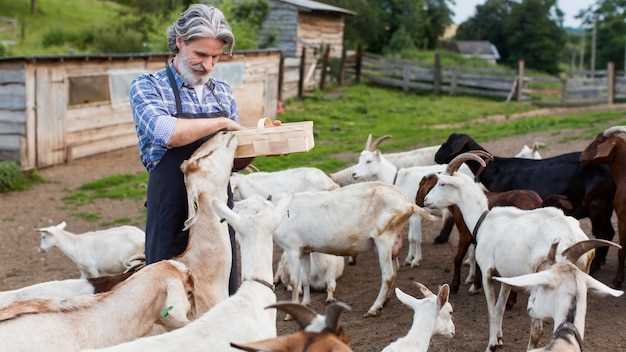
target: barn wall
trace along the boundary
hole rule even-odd
[[[330,57],[340,58],[343,46],[344,17],[338,14],[315,12],[305,12],[301,11],[298,16],[298,45],[297,49],[300,54],[303,45],[318,48],[322,45],[331,45]]]
[[[298,7],[276,0],[269,0],[270,8],[268,14],[263,22],[258,41],[261,47],[267,47],[278,48],[288,57],[294,57],[299,55],[297,50],[298,46],[297,40],[298,22]]]
[[[0,160],[12,160],[19,161],[21,149],[20,148],[22,139],[26,133],[26,94],[25,90],[26,74],[26,70],[24,64],[13,64],[0,67]]]
[[[21,68],[2,63],[0,67],[0,98],[0,131],[15,132],[15,136],[0,136],[0,157],[5,159],[20,160],[23,168],[43,167],[58,164],[81,157],[137,145],[137,139],[128,98],[128,85],[139,74],[164,68],[163,60],[126,59],[114,60],[87,61],[77,60],[35,62]],[[214,76],[231,84],[243,125],[254,126],[260,117],[275,117],[277,104],[278,70],[281,55],[277,52],[238,54],[225,58],[215,67]],[[108,100],[74,105],[70,102],[70,80],[107,76],[108,82],[105,86]]]

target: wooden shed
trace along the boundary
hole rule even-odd
[[[340,57],[343,46],[344,20],[346,15],[355,15],[355,13],[349,10],[310,0],[269,0],[270,7],[269,12],[263,23],[258,42],[265,47],[275,47],[281,49],[286,57],[296,57],[300,55],[303,46],[315,48],[319,48],[323,45],[331,45],[330,57]]]
[[[160,70],[169,58],[169,54],[126,54],[122,55],[80,55],[0,58],[0,160],[17,160],[23,169],[29,169],[53,165],[86,156],[136,145],[137,140],[129,102],[128,92],[131,81],[140,73]],[[213,72],[213,76],[226,81],[232,86],[243,125],[254,126],[258,118],[276,116],[280,54],[280,50],[236,51],[233,56],[224,56]]]

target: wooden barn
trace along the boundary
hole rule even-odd
[[[330,57],[341,57],[343,45],[344,19],[346,15],[355,15],[353,11],[310,0],[269,0],[270,10],[263,24],[259,38],[259,43],[263,46],[281,49],[286,57],[296,57],[300,55],[303,46],[310,48],[319,48],[323,45],[331,45]]]
[[[129,101],[128,92],[131,81],[139,74],[158,70],[164,67],[168,54],[86,55],[0,58],[0,160],[17,160],[23,169],[39,168],[66,162],[77,158],[135,145],[137,141]],[[236,51],[233,56],[224,56],[212,75],[227,82],[232,86],[244,126],[254,126],[260,117],[275,117],[277,105],[280,50]]]

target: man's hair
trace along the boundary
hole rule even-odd
[[[223,13],[217,8],[203,4],[193,4],[167,29],[168,47],[172,53],[178,53],[178,49],[176,45],[176,39],[180,38],[186,42],[199,37],[217,39],[223,41],[230,52],[233,50],[235,39],[230,26],[226,20]]]

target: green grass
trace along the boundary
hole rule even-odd
[[[91,212],[79,212],[72,215],[78,218],[85,220],[89,222],[95,222],[101,219],[102,217],[99,213]]]
[[[122,218],[117,218],[110,221],[108,221],[100,223],[101,228],[102,227],[108,227],[124,225],[129,225],[134,224],[134,222],[131,218],[125,217],[120,217]]]
[[[95,0],[76,0],[72,1],[60,0],[37,0],[38,11],[32,16],[30,12],[30,0],[12,0],[10,1],[0,1],[0,13],[4,16],[17,18],[24,30],[24,40],[20,40],[20,33],[17,33],[18,44],[8,48],[10,55],[28,55],[71,52],[77,49],[67,46],[53,46],[46,48],[42,47],[42,41],[46,33],[55,30],[62,30],[63,32],[77,35],[91,29],[100,27],[113,22],[119,17],[119,11],[124,11],[124,6],[118,4],[111,1]]]
[[[95,200],[104,198],[111,199],[141,199],[145,197],[147,184],[147,173],[142,172],[135,174],[124,174],[105,177],[89,183],[80,186],[77,190],[73,191],[67,196],[63,198],[64,202],[69,205],[77,205],[91,203]]]
[[[44,181],[44,179],[35,171],[22,172],[18,164],[12,161],[0,161],[0,193],[15,191],[21,191],[26,190],[36,184]]]

